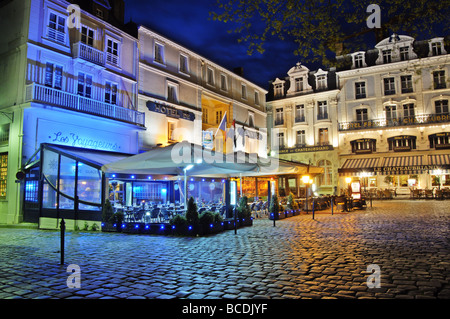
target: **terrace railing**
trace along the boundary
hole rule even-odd
[[[145,114],[134,110],[92,99],[84,97],[35,83],[26,86],[26,102],[30,102],[32,101],[44,103],[63,108],[79,112],[98,116],[143,126],[145,125]]]
[[[105,63],[105,53],[81,42],[78,42],[73,44],[73,54],[74,58],[81,58],[87,61],[100,65],[104,65]]]

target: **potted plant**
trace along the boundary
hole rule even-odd
[[[111,203],[109,199],[106,199],[106,200],[102,208],[102,219],[101,230],[105,232],[116,232],[119,228],[120,230],[120,226],[118,227],[114,226],[114,210]]]
[[[248,199],[246,196],[242,196],[239,200],[238,206],[237,207],[237,211],[239,222],[241,226],[248,226],[252,225],[251,210],[251,209],[248,204]]]
[[[279,211],[280,213],[280,205],[278,199],[278,197],[275,193],[275,196],[274,194],[270,203],[269,210],[269,219],[274,220],[272,219],[278,220],[280,216]]]
[[[186,217],[183,215],[176,215],[170,220],[171,230],[172,228],[172,233],[176,235],[186,235],[188,234],[187,229],[188,231],[188,226],[187,228],[188,223]]]
[[[199,217],[196,203],[195,202],[193,197],[190,197],[188,202],[187,205],[186,215],[185,215],[187,222],[188,226],[188,230],[192,230],[193,232],[197,234],[199,230]]]

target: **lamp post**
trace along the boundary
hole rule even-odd
[[[302,180],[305,185],[305,209],[307,213],[308,211],[308,185],[310,181],[310,176],[308,175],[304,175],[303,177],[302,175]]]
[[[184,203],[185,211],[187,208],[187,171],[193,168],[194,164],[193,166],[192,164],[187,166],[183,169],[184,173]]]

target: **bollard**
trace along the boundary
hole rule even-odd
[[[370,194],[370,206],[372,209],[372,194]]]
[[[60,223],[60,264],[63,265],[64,263],[64,256],[65,232],[65,222],[63,218]]]
[[[331,215],[333,215],[333,205],[334,199],[332,196],[331,201]]]
[[[314,198],[312,201],[312,218],[314,221],[315,208],[315,204],[316,200]]]

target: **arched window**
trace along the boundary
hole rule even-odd
[[[330,161],[326,160],[321,160],[318,162],[318,166],[324,168],[324,172],[323,174],[319,176],[319,186],[327,186],[332,185],[332,164]]]

